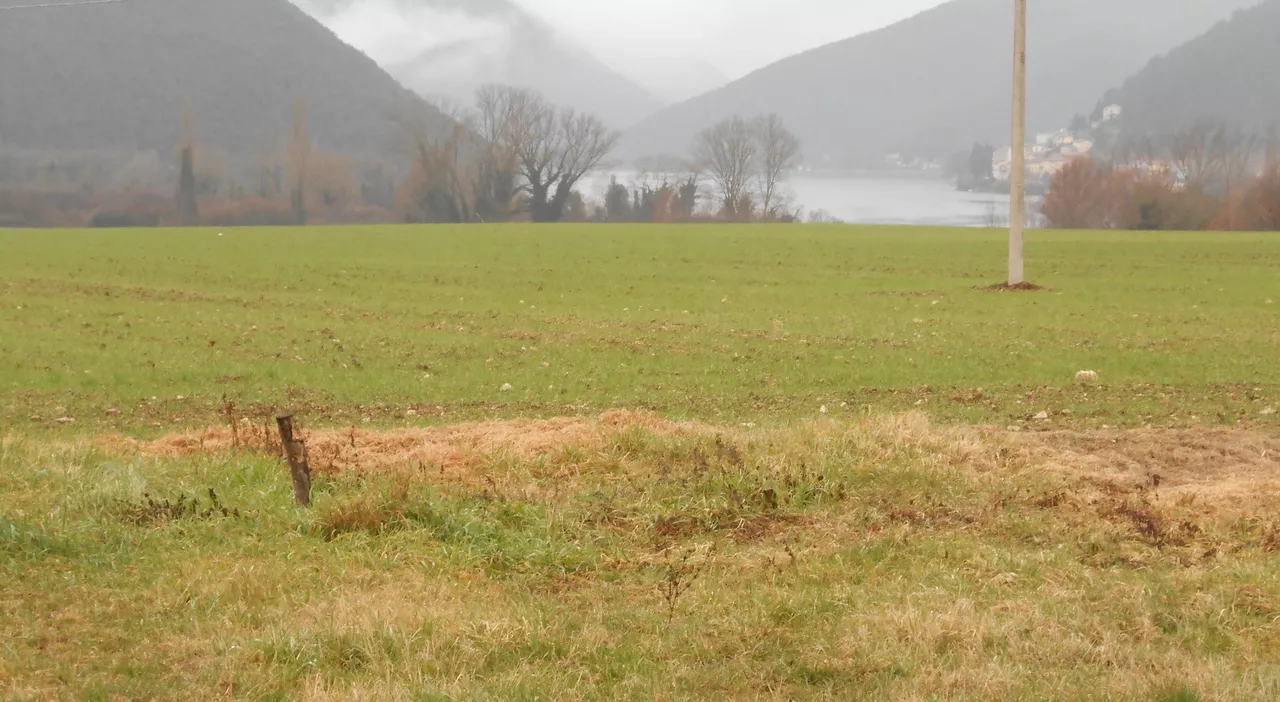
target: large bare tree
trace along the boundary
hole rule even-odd
[[[756,119],[753,125],[759,149],[758,174],[761,214],[765,219],[777,219],[783,214],[782,210],[791,203],[782,192],[782,185],[788,173],[799,165],[801,154],[800,140],[787,129],[781,118],[772,114]]]
[[[434,223],[472,222],[475,218],[475,177],[473,161],[462,153],[470,132],[462,112],[453,114],[454,121],[447,132],[442,133],[430,126],[410,116],[401,117],[400,124],[409,139],[411,150],[411,170],[405,189],[404,215],[409,221]]]
[[[753,125],[740,117],[735,116],[706,129],[697,136],[692,157],[716,189],[721,205],[723,215],[731,219],[749,219],[753,208],[751,186],[756,173],[760,150]]]
[[[493,151],[496,159],[509,161],[523,182],[522,186],[529,196],[530,214],[534,222],[555,222],[561,220],[576,185],[589,172],[598,166],[616,145],[619,135],[594,116],[555,106],[535,91],[509,86],[484,86],[477,95],[477,130]]]
[[[1258,136],[1233,131],[1224,123],[1200,122],[1189,129],[1175,135],[1171,147],[1171,154],[1173,162],[1188,185],[1193,185],[1215,194],[1224,195],[1236,189],[1247,175],[1258,146]]]
[[[405,215],[412,221],[429,222],[493,222],[508,220],[517,208],[516,168],[509,150],[492,138],[500,132],[492,126],[496,119],[493,110],[467,109],[445,98],[432,98],[429,103],[450,120],[449,128],[442,131],[434,121],[424,121],[421,114],[395,113],[394,118],[404,131],[410,147],[412,170],[404,192],[407,198]]]
[[[780,219],[790,201],[783,191],[783,184],[789,172],[800,164],[801,144],[777,115],[770,114],[749,121],[737,116],[718,123],[699,134],[694,144],[694,160],[701,171],[705,173],[716,189],[724,216],[737,220],[751,219],[758,205],[760,217],[767,220]]]

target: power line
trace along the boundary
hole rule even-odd
[[[48,2],[14,6],[0,6],[0,11],[50,8],[69,7],[117,3],[126,2],[129,0],[76,0],[67,2]]]

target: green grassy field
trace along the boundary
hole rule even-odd
[[[295,407],[321,423],[402,422],[411,409],[425,422],[504,416],[552,416],[626,407],[722,422],[814,416],[823,405],[848,411],[919,409],[944,420],[1010,425],[1043,411],[1072,410],[1079,424],[1120,426],[1252,422],[1280,396],[1276,351],[1280,346],[1280,238],[1266,235],[1037,233],[1028,250],[1030,277],[1049,290],[1024,296],[975,290],[1002,279],[1004,252],[999,232],[823,227],[517,227],[272,230],[0,233],[0,384],[8,398],[0,407],[5,423],[45,425],[63,416],[84,425],[130,429],[208,424],[218,419],[223,395],[264,415],[278,407]],[[1082,368],[1099,371],[1102,384],[1085,394],[1073,383]]]
[[[984,291],[1002,277],[1004,250],[1000,232],[840,227],[509,227],[0,233],[0,698],[117,700],[1130,699],[1170,702],[1280,699],[1280,368],[1280,237],[1230,234],[1035,233],[1028,244],[1029,277],[1047,289],[1023,294]],[[285,468],[260,426],[281,408],[300,412],[316,478],[314,508],[295,508]],[[1098,371],[1098,384],[1077,384],[1080,369]]]

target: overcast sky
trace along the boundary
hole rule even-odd
[[[516,0],[527,9],[546,18],[602,58],[622,68],[635,69],[637,63],[656,53],[701,58],[722,70],[731,79],[793,54],[887,25],[939,4],[943,0],[642,0]]]

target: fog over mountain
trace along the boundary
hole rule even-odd
[[[0,16],[0,147],[48,151],[109,150],[131,153],[136,150],[170,151],[178,145],[182,112],[188,113],[199,145],[254,157],[278,149],[288,138],[295,101],[307,103],[313,145],[353,156],[381,158],[404,140],[392,116],[424,114],[442,133],[449,123],[389,76],[379,66],[285,0],[132,0],[125,2],[7,11]],[[0,8],[13,7],[24,0],[0,0]]]
[[[723,88],[663,110],[628,131],[623,144],[624,157],[684,152],[700,130],[733,114],[778,113],[801,139],[810,164],[851,167],[876,162],[889,151],[940,157],[978,141],[1007,142],[1010,122],[1013,6],[1009,0],[955,0],[886,28],[812,50],[767,66]],[[1090,111],[1100,96],[1161,54],[1204,32],[1237,9],[1258,4],[1258,0],[1034,0],[1030,3],[1029,118],[1032,130],[1064,127],[1075,113]]]
[[[1280,60],[1280,0],[1268,0],[1258,7],[1236,13],[1230,20],[1220,23],[1201,36],[1152,61],[1118,89],[1108,93],[1103,102],[1119,104],[1124,110],[1121,122],[1125,136],[1131,140],[1168,135],[1189,129],[1201,122],[1221,122],[1233,129],[1261,136],[1280,124],[1280,81],[1275,72]]]
[[[665,102],[645,88],[610,67],[545,22],[509,0],[293,0],[350,44],[364,51],[408,87],[426,96],[444,96],[455,102],[470,103],[477,87],[486,83],[501,83],[535,88],[556,102],[598,115],[615,128],[627,127],[662,106]],[[675,92],[681,97],[716,84],[714,76]]]
[[[629,0],[512,0],[588,48],[616,69],[646,82],[653,63],[673,60],[692,63],[705,62],[730,79],[737,79],[756,69],[807,50],[886,26],[944,2],[940,0],[649,0],[639,3]]]
[[[760,67],[811,48],[882,27],[942,2],[937,0],[792,0],[782,3],[771,0],[647,0],[643,5],[621,0],[294,0],[348,40],[424,92],[466,92],[483,80],[518,78],[550,92],[549,83],[569,82],[575,73],[586,70],[573,63],[593,63],[595,78],[608,73],[631,84],[631,90],[601,91],[597,80],[558,91],[570,101],[624,121],[636,119],[636,86],[663,103],[677,102],[717,88]],[[526,44],[543,44],[542,54]],[[615,107],[608,100],[620,97],[624,101]]]
[[[667,105],[692,98],[728,84],[730,80],[721,69],[704,59],[674,55],[661,55],[648,59],[626,71]]]

